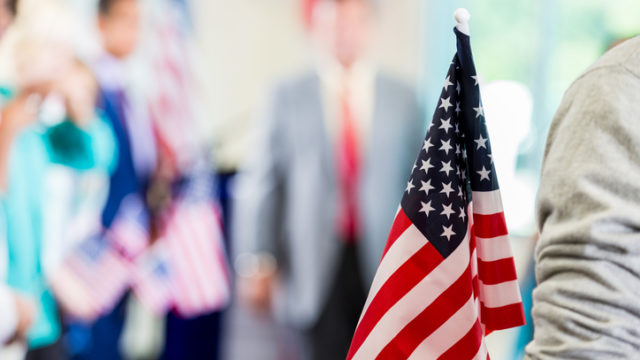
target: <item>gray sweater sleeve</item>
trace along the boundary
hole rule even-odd
[[[526,348],[529,359],[640,359],[640,79],[623,64],[608,64],[590,70],[573,84],[566,94],[551,127],[546,149],[538,200],[538,219],[541,237],[536,250],[536,276],[538,285],[534,292],[532,314],[535,328],[534,339]]]

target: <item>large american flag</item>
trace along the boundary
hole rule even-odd
[[[376,275],[349,350],[348,359],[489,359],[483,336],[491,331],[524,325],[524,315],[501,200],[479,89],[468,37],[456,29],[457,50],[448,72],[437,108],[407,185]]]

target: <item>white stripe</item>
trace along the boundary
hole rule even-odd
[[[185,262],[187,272],[183,272],[180,281],[187,287],[193,289],[193,293],[198,295],[192,298],[193,302],[189,304],[186,308],[182,307],[178,304],[179,310],[190,313],[196,308],[200,307],[203,302],[203,298],[207,294],[203,294],[197,281],[205,273],[199,260],[198,251],[194,246],[194,242],[199,240],[194,235],[185,216],[185,211],[189,210],[183,207],[176,219],[177,227],[179,234],[177,241],[183,249],[186,263]]]
[[[489,215],[497,213],[503,212],[503,209],[500,191],[496,190],[493,191],[484,192],[482,191],[472,191],[473,211],[476,214],[480,214]]]
[[[491,238],[486,238],[476,237],[476,244],[479,259],[486,262],[508,258],[512,258],[511,244],[508,235]]]
[[[488,356],[488,351],[486,345],[486,343],[483,338],[480,348],[478,352],[474,357],[473,360],[486,360]]]
[[[204,307],[216,301],[217,295],[213,285],[215,271],[213,255],[215,254],[215,250],[213,244],[212,218],[210,213],[200,208],[191,210],[190,222],[192,226],[195,235],[193,244],[196,251],[196,257],[201,266],[203,271],[200,278],[195,281],[204,293]]]
[[[441,326],[418,346],[408,359],[436,359],[459,341],[463,336],[467,334],[477,321],[478,317],[473,296],[471,296],[462,307]]]
[[[384,256],[379,266],[370,289],[368,297],[362,312],[363,315],[368,308],[371,302],[379,290],[392,274],[401,266],[427,243],[426,239],[422,233],[412,224],[399,236]]]
[[[353,360],[361,359],[366,360],[374,359],[387,344],[411,321],[436,299],[463,274],[469,264],[469,238],[468,233],[463,242],[440,264],[428,275],[387,311],[372,330],[354,356]]]
[[[489,285],[483,284],[480,280],[479,284],[481,301],[486,307],[495,308],[521,302],[519,287],[517,280],[513,280],[497,284]]]
[[[170,256],[172,260],[173,269],[172,276],[176,288],[174,293],[176,298],[176,307],[183,306],[184,303],[190,304],[196,301],[197,296],[194,292],[194,289],[185,282],[185,273],[189,274],[187,261],[188,257],[185,253],[184,245],[183,247],[181,241],[182,239],[178,231],[175,217],[179,214],[174,213],[167,230],[167,239],[170,250]]]

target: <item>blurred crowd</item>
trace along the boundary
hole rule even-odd
[[[155,0],[145,13],[152,39],[142,45],[143,0],[98,0],[92,11],[101,49],[90,56],[79,52],[73,44],[74,33],[87,31],[68,9],[66,0],[0,0],[0,47],[7,58],[0,60],[0,71],[12,74],[0,87],[0,321],[0,359],[215,359],[223,357],[234,359],[339,359],[345,357],[400,199],[427,126],[415,89],[380,68],[371,54],[379,5],[373,0],[302,0],[305,32],[312,46],[314,63],[308,69],[291,74],[274,86],[254,126],[246,160],[235,173],[217,174],[202,93],[199,71],[185,25],[190,16],[185,0]],[[147,51],[139,63],[151,77],[150,85],[140,89],[129,59],[143,45]],[[254,331],[265,323],[275,345],[265,349]],[[526,104],[531,94],[503,83],[518,102]],[[511,149],[515,153],[521,139],[512,139]],[[514,114],[504,115],[506,125]]]

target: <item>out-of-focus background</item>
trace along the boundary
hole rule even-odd
[[[530,304],[530,293],[533,287],[532,252],[535,242],[535,198],[547,130],[563,94],[573,80],[613,44],[640,33],[640,3],[633,0],[465,0],[377,0],[371,57],[382,69],[417,89],[418,102],[424,110],[425,131],[436,105],[444,77],[455,50],[453,11],[465,6],[471,14],[471,39],[502,192],[526,309]],[[230,225],[236,176],[255,144],[251,135],[270,91],[278,81],[313,66],[315,58],[304,9],[308,0],[140,0],[141,37],[133,53],[120,61],[123,69],[118,75],[97,76],[99,82],[109,82],[110,77],[124,77],[130,103],[136,103],[164,126],[159,126],[178,174],[192,173],[199,169],[216,176],[210,185],[225,237],[221,236],[222,257],[234,253],[234,237]],[[128,359],[171,358],[166,349],[169,338],[182,331],[187,338],[191,331],[210,341],[220,359],[296,359],[298,349],[286,349],[298,336],[267,314],[251,312],[234,295],[196,313],[201,322],[181,329],[184,314],[163,320],[165,308],[150,316],[137,301],[114,301],[129,312],[119,350]],[[97,0],[21,0],[18,17],[0,44],[0,84],[16,88],[15,53],[24,51],[19,45],[21,39],[34,37],[72,48],[76,56],[92,68],[105,51],[97,22]],[[530,325],[489,336],[491,359],[517,359],[533,333]],[[82,350],[92,336],[87,324],[78,326],[62,320],[61,339],[77,358],[92,358]],[[26,350],[20,341],[0,350],[0,359],[20,359]],[[28,56],[59,56],[60,51],[39,52]],[[189,113],[189,121],[182,123],[180,114]],[[170,136],[183,130],[186,136]],[[185,349],[172,343],[178,353]]]

